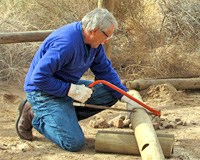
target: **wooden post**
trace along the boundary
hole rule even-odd
[[[134,130],[135,136],[138,146],[142,159],[143,160],[163,160],[165,159],[164,156],[162,149],[155,131],[151,121],[150,118],[145,110],[141,106],[141,110],[140,108],[136,108],[134,111],[136,112],[132,112],[130,116],[131,116],[131,122],[133,130]],[[139,93],[135,90],[131,90],[129,93],[139,100],[142,101],[142,99]],[[135,107],[139,107],[137,103]]]
[[[110,131],[98,131],[97,135],[96,133],[95,148],[95,152],[110,153],[125,154],[138,155],[140,154],[136,140],[133,132],[128,132]],[[164,155],[166,158],[170,158],[173,152],[174,141],[175,141],[174,135],[170,134],[157,134],[159,142],[160,142]]]
[[[42,41],[52,32],[54,31],[52,30],[47,30],[43,31],[32,31],[20,32],[16,32],[8,33],[10,32],[4,33],[0,33],[0,44],[16,43],[27,42],[35,42]]]
[[[151,86],[152,85],[157,85],[166,83],[170,83],[172,85],[177,89],[200,89],[200,78],[174,78],[170,79],[140,79],[132,81],[126,81],[126,84],[127,88],[131,89],[142,90],[147,88]]]
[[[111,12],[115,11],[114,10],[114,0],[98,0],[98,8],[105,8]],[[112,48],[111,43],[111,38],[108,43],[104,44],[105,47],[105,51],[108,58],[110,59],[111,57]]]

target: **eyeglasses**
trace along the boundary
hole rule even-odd
[[[107,37],[106,40],[112,39],[111,38],[113,37],[113,33],[111,36],[108,36],[104,31],[100,31]]]

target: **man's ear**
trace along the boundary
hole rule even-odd
[[[98,31],[100,29],[98,28],[94,28],[96,29],[92,30],[94,33]]]

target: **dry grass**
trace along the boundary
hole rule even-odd
[[[182,0],[184,1],[176,0],[169,0],[171,1],[160,0],[156,2],[144,0],[140,1],[127,1],[123,3],[123,8],[120,8],[122,2],[118,4],[118,8],[117,15],[120,20],[121,25],[120,32],[118,32],[113,43],[115,51],[112,56],[112,60],[115,67],[117,69],[121,76],[127,79],[147,78],[151,77],[156,78],[185,77],[196,77],[200,76],[199,71],[200,67],[199,63],[200,47],[200,24],[199,18],[200,10],[200,2],[197,0]],[[134,6],[134,10],[129,10],[130,6]],[[159,14],[155,14],[156,11]]]
[[[197,43],[200,38],[200,23],[199,19],[200,9],[200,2],[197,0],[183,0],[185,1],[177,0],[176,1],[170,0],[162,0],[159,4],[162,9],[162,12],[164,16],[162,24],[162,28],[159,31],[166,35],[171,35],[171,39],[170,40],[172,44],[178,40],[182,42],[187,41],[189,41],[189,43],[193,42],[193,44],[198,44],[194,42],[196,41]]]
[[[24,44],[14,44],[0,45],[1,50],[0,55],[0,69],[1,67],[0,74],[0,80],[7,81],[8,83],[12,81],[16,81],[16,79],[18,83],[23,84],[24,77],[27,71],[26,69],[29,64],[31,61],[33,54],[36,50],[33,50],[34,47],[35,49],[37,45],[38,48],[38,44],[36,43],[32,44],[28,43]]]
[[[199,59],[200,61],[200,56],[199,52],[186,52],[185,50],[182,46],[174,45],[167,45],[148,51],[144,52],[132,53],[126,53],[126,56],[123,56],[115,54],[116,55],[112,57],[114,65],[118,71],[121,76],[125,79],[134,80],[132,79],[147,78],[179,78],[183,77],[185,78],[194,77],[198,77],[200,76],[199,69],[200,71],[200,66]],[[120,59],[120,64],[119,61],[116,61]]]

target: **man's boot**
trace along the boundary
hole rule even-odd
[[[23,100],[25,101],[22,101],[19,107],[19,116],[16,123],[16,129],[17,133],[21,139],[32,141],[33,140],[32,127],[32,120],[34,116],[31,105],[30,104],[27,100]]]

